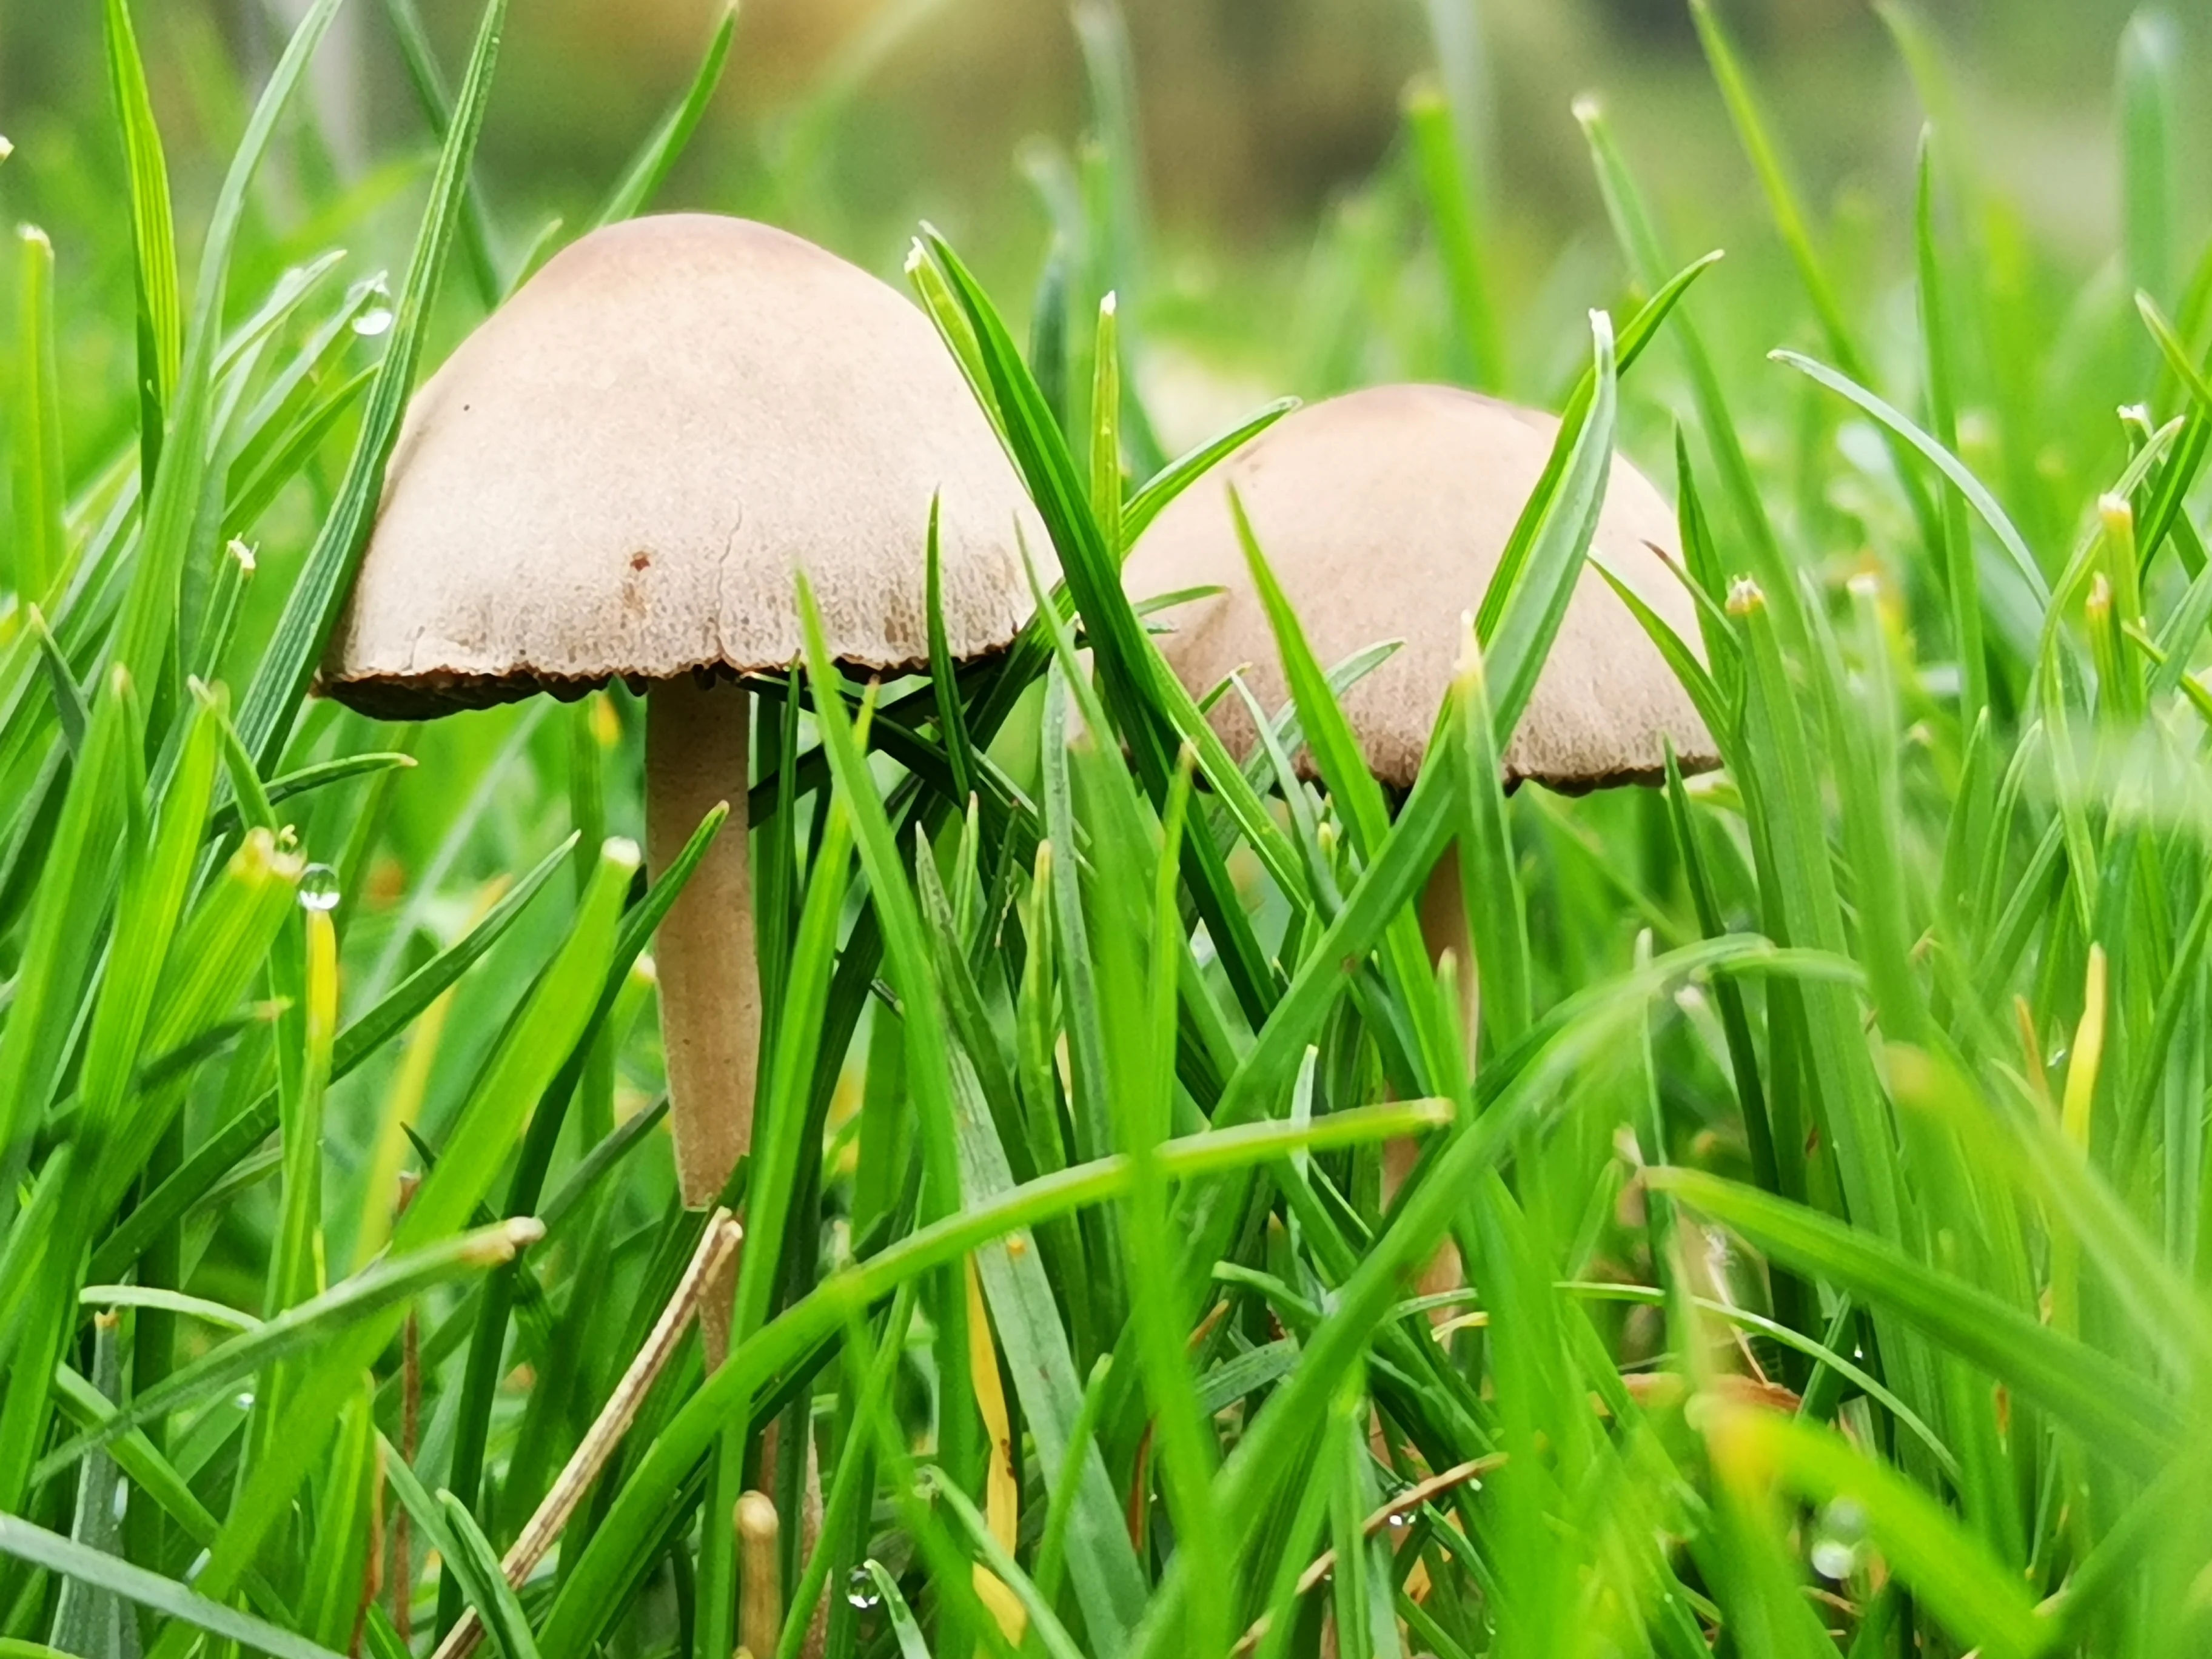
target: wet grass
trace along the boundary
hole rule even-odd
[[[1565,406],[1558,453],[1490,592],[1457,595],[1477,641],[1417,784],[1395,810],[1364,773],[1335,697],[1366,665],[1316,662],[1287,606],[1273,616],[1318,783],[1224,751],[1120,589],[1120,555],[1164,501],[1279,408],[1180,462],[1164,454],[1145,392],[1151,285],[1127,56],[1109,8],[1079,7],[1098,142],[1036,167],[1054,234],[1021,340],[949,243],[925,231],[908,272],[1030,485],[1064,579],[1013,649],[988,664],[863,686],[823,649],[757,684],[752,826],[766,1012],[756,1147],[726,1196],[745,1222],[731,1358],[709,1375],[696,1336],[648,1340],[714,1228],[674,1194],[647,949],[688,865],[647,885],[635,866],[641,707],[625,691],[391,728],[307,697],[434,329],[479,315],[580,225],[521,236],[471,179],[504,19],[496,0],[451,84],[394,0],[435,156],[404,274],[383,286],[325,246],[373,216],[273,226],[256,174],[308,142],[282,119],[335,0],[317,7],[264,88],[184,284],[167,169],[125,0],[106,0],[112,131],[129,190],[86,232],[129,251],[136,314],[100,324],[137,368],[112,408],[70,376],[55,294],[82,249],[24,234],[8,396],[9,605],[0,630],[0,1649],[107,1659],[228,1644],[281,1656],[427,1653],[465,1612],[503,1658],[829,1654],[2166,1654],[2204,1645],[2212,1461],[2206,939],[2212,937],[2202,471],[2212,440],[2212,265],[2179,203],[2180,33],[2147,17],[2117,44],[2122,248],[2087,283],[2034,245],[1978,164],[1974,131],[1931,128],[1892,222],[1903,257],[1840,259],[1717,14],[1693,14],[1742,150],[1756,281],[1674,247],[1599,102],[1577,106],[1620,260],[1589,330],[1532,343],[1493,265],[1462,64],[1413,94],[1401,152],[1318,232],[1284,362],[1322,391],[1376,361]],[[1672,469],[1700,637],[1662,637],[1725,757],[1708,777],[1579,800],[1500,789],[1496,769],[1585,557],[1588,517],[1616,441]],[[690,91],[608,192],[601,222],[650,207],[732,46],[723,26]],[[1431,968],[1413,905],[1447,846],[1461,858],[1476,961]],[[1883,10],[1928,109],[1953,107],[1931,37],[1898,4]],[[588,1485],[562,1472],[611,1397],[635,1416]],[[511,1590],[500,1562],[553,1493],[558,1536]],[[1449,1237],[1468,1287],[1423,1300],[1413,1276]],[[1423,1134],[1415,1177],[1385,1201],[1380,1142]],[[1485,988],[1474,1053],[1456,1029],[1456,975]],[[759,1482],[781,1521],[734,1530],[737,1494]]]

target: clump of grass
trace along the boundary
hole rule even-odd
[[[1694,15],[1802,300],[1770,366],[1739,362],[1741,297],[1710,261],[1686,264],[1601,107],[1578,106],[1626,274],[1615,327],[1581,342],[1554,472],[1476,616],[1487,649],[1443,714],[1431,760],[1395,816],[1316,799],[1280,816],[1166,672],[1121,592],[1121,553],[1163,503],[1275,413],[1168,463],[1145,416],[1127,319],[1100,299],[1142,293],[1142,206],[1125,47],[1109,8],[1083,8],[1099,112],[1085,190],[1053,190],[1057,246],[1025,353],[953,249],[925,234],[909,266],[917,291],[1006,435],[1065,578],[1004,657],[869,687],[829,659],[817,628],[787,675],[756,687],[752,822],[768,988],[757,1164],[797,1173],[742,1248],[770,1288],[712,1375],[681,1333],[720,1224],[681,1207],[664,1147],[652,1037],[650,934],[690,865],[647,887],[611,828],[637,822],[636,781],[605,762],[636,714],[621,692],[389,731],[306,698],[361,547],[450,262],[480,311],[534,265],[469,180],[505,18],[492,3],[449,90],[409,7],[392,6],[438,151],[405,274],[389,294],[307,256],[252,291],[273,241],[248,211],[331,0],[310,13],[263,92],[203,238],[190,295],[125,0],[106,20],[138,368],[123,410],[78,407],[55,368],[54,264],[72,246],[26,235],[9,398],[11,607],[0,623],[0,1641],[10,1652],[181,1659],[197,1644],[296,1656],[436,1650],[466,1613],[503,1658],[828,1654],[2152,1653],[2203,1644],[2212,1208],[2205,1203],[2211,258],[2184,245],[2173,153],[2179,46],[2163,25],[2130,29],[2121,52],[2126,267],[2061,322],[1976,163],[1972,133],[1931,130],[1893,290],[1838,276],[1717,15]],[[1635,797],[1507,799],[1487,761],[1516,719],[1615,429],[1671,418],[1698,639],[1661,638],[1727,759],[1713,778]],[[1469,205],[1468,76],[1408,102],[1408,139],[1376,189],[1439,243],[1432,316],[1374,319],[1437,370],[1508,384],[1485,224]],[[1439,854],[1455,842],[1485,922],[1462,970],[1528,993],[1462,1053],[1449,984],[1392,948]],[[668,175],[732,46],[726,20],[693,86],[624,173],[601,217],[640,210]],[[1902,7],[1885,9],[1925,101],[1948,110],[1940,55]],[[1324,236],[1316,291],[1372,276],[1354,220]],[[1469,1267],[1443,1306],[1410,1296],[1412,1273],[1449,1234]],[[1323,732],[1349,678],[1304,662],[1291,720]],[[1405,1191],[1384,1203],[1378,1147],[1425,1134]],[[64,463],[64,438],[127,431],[102,464]]]

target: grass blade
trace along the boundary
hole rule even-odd
[[[1129,1192],[1133,1175],[1127,1158],[1111,1157],[1076,1165],[931,1224],[830,1277],[766,1327],[672,1417],[618,1498],[563,1587],[538,1635],[543,1659],[564,1659],[583,1653],[618,1607],[620,1592],[643,1569],[651,1533],[645,1518],[662,1512],[719,1429],[732,1401],[751,1396],[769,1377],[835,1337],[848,1318],[890,1297],[903,1284],[953,1262],[989,1241],[1092,1205],[1114,1201]],[[1178,1138],[1160,1148],[1161,1170],[1170,1180],[1189,1181],[1285,1159],[1300,1150],[1371,1144],[1393,1136],[1437,1128],[1443,1120],[1435,1102],[1345,1109],[1303,1125],[1264,1123]]]
[[[2121,125],[2123,240],[2129,289],[2149,294],[2163,304],[2172,301],[2176,277],[2179,204],[2175,112],[2180,43],[2173,21],[2161,12],[2147,9],[2136,13],[2122,33],[2118,52],[2118,92]]]
[[[696,131],[717,89],[730,54],[738,16],[738,0],[725,0],[724,9],[699,68],[684,96],[664,118],[625,169],[622,178],[586,228],[592,229],[635,216],[650,204]]]
[[[386,0],[386,8],[409,80],[434,141],[441,146],[447,142],[452,119],[452,103],[430,40],[414,0]],[[500,274],[489,214],[482,189],[471,176],[467,183],[461,236],[479,302],[487,312],[499,305],[507,288]]]
[[[1166,507],[1214,467],[1298,406],[1297,399],[1285,398],[1269,404],[1228,431],[1172,461],[1131,495],[1122,509],[1121,546],[1125,549],[1133,544]]]
[[[222,185],[204,240],[198,287],[160,465],[145,504],[139,550],[115,635],[114,659],[145,684],[156,684],[164,656],[182,647],[176,636],[182,599],[181,580],[191,551],[215,422],[222,319],[233,256],[250,185],[274,137],[276,127],[337,10],[341,0],[319,0],[296,27],[261,94]]]
[[[105,0],[104,32],[109,82],[122,135],[129,178],[137,305],[140,438],[143,487],[150,497],[155,481],[167,407],[181,371],[183,319],[167,165],[127,0]]]
[[[1478,389],[1496,393],[1503,390],[1508,375],[1502,325],[1494,304],[1474,187],[1467,166],[1468,144],[1461,130],[1462,113],[1452,107],[1441,87],[1417,82],[1405,99],[1403,112],[1412,144],[1415,172],[1445,270],[1458,335],[1471,369],[1471,383]]]
[[[10,432],[15,523],[12,583],[20,603],[42,603],[67,562],[68,546],[64,519],[65,499],[53,308],[54,250],[45,231],[25,225],[17,232],[20,246],[16,385]]]
[[[1650,1172],[1651,1184],[1722,1223],[1805,1273],[1820,1276],[1869,1304],[1891,1309],[1960,1357],[2002,1378],[2021,1395],[2063,1420],[2087,1443],[2104,1448],[2141,1470],[2155,1471],[2172,1453],[2180,1421],[2177,1408],[2153,1386],[2103,1357],[1961,1281],[1933,1272],[1867,1233],[1793,1204],[1702,1172],[1674,1169]]]
[[[450,1558],[456,1575],[464,1582],[468,1599],[504,1659],[538,1659],[526,1617],[513,1588],[507,1583],[496,1553],[466,1507],[452,1492],[441,1490],[436,1495],[455,1553]]]
[[[208,1632],[276,1659],[342,1659],[340,1656],[258,1618],[230,1608],[179,1583],[48,1531],[15,1516],[0,1512],[0,1553],[94,1585],[143,1606],[166,1620]]]
[[[1758,1465],[1801,1499],[1817,1504],[1851,1502],[1865,1517],[1869,1536],[1887,1564],[1960,1638],[1990,1658],[2027,1659],[2045,1650],[2051,1628],[2039,1620],[2019,1576],[2008,1571],[1925,1492],[1891,1468],[1860,1453],[1833,1431],[1768,1412],[1736,1409],[1722,1412],[1711,1431],[1716,1455],[1741,1472],[1747,1464]]]
[[[429,1288],[512,1260],[517,1250],[542,1236],[543,1226],[533,1220],[502,1223],[378,1262],[316,1297],[295,1304],[225,1340],[163,1380],[157,1388],[136,1395],[106,1417],[98,1427],[57,1447],[40,1465],[36,1479],[48,1480],[87,1454],[106,1446],[122,1434],[214,1395],[290,1355],[309,1348],[368,1313],[410,1300]]]
[[[430,190],[430,200],[397,305],[387,345],[343,483],[301,569],[238,718],[240,733],[264,775],[277,763],[365,547],[422,348],[424,330],[461,214],[469,171],[489,99],[507,0],[488,0]]]
[[[1792,368],[1851,403],[1911,447],[1943,474],[1972,507],[1997,538],[2027,589],[2040,605],[2049,605],[2052,595],[2050,584],[2022,536],[1992,495],[1949,448],[1929,435],[1899,411],[1846,375],[1793,351],[1778,350],[1771,354],[1773,360]]]

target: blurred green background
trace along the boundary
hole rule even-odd
[[[1722,245],[1755,259],[1767,239],[1680,0],[1125,0],[1159,253],[1150,306],[1160,336],[1279,382],[1296,368],[1270,359],[1282,295],[1317,224],[1355,197],[1401,144],[1402,90],[1432,58],[1431,23],[1473,21],[1480,33],[1487,191],[1504,314],[1525,316],[1553,290],[1573,307],[1601,300],[1612,257],[1571,100],[1587,91],[1604,95],[1629,153],[1641,159],[1682,246]],[[659,204],[767,213],[890,272],[918,217],[941,225],[1016,301],[1042,254],[1047,226],[1017,157],[1039,135],[1072,145],[1085,120],[1083,64],[1060,0],[746,0],[732,66],[706,126]],[[690,71],[723,0],[536,0],[514,8],[484,149],[483,182],[510,237],[526,239],[547,216],[585,210]],[[2093,263],[2114,240],[2110,69],[2126,0],[1929,0],[1922,10],[1943,37],[1979,161],[2043,244]],[[0,129],[39,161],[0,170],[0,212],[46,224],[60,250],[70,310],[118,316],[125,242],[85,216],[123,212],[93,0],[0,0]],[[1881,21],[1866,0],[1741,0],[1724,9],[1752,52],[1812,200],[1850,216],[1902,204],[1921,115]],[[265,64],[297,0],[164,0],[137,8],[188,236],[243,117],[235,65]],[[380,0],[356,0],[321,64],[313,118],[336,173],[361,191],[407,194],[428,142]],[[424,21],[455,63],[476,9],[456,0],[420,0]],[[270,211],[285,211],[281,177],[269,190]]]
[[[871,31],[890,24],[828,167],[847,207],[890,221],[927,210],[963,228],[1009,229],[1022,208],[1011,156],[1030,133],[1074,134],[1081,118],[1081,69],[1065,8],[1051,0],[746,0],[736,60],[676,191],[688,204],[732,205],[766,138]],[[1152,187],[1170,229],[1249,247],[1279,239],[1373,168],[1395,140],[1399,91],[1430,55],[1425,0],[1124,0],[1143,94]],[[1676,168],[1676,186],[1734,174],[1718,111],[1680,0],[1483,0],[1478,7],[1493,106],[1496,184],[1529,235],[1557,247],[1595,207],[1567,101],[1583,90],[1607,90],[1697,166]],[[591,198],[690,69],[723,0],[542,0],[515,9],[485,152],[487,170],[510,195],[556,210]],[[2041,221],[2087,246],[2108,232],[2110,149],[2103,118],[2113,40],[2129,9],[2123,0],[1936,0],[1923,9],[1947,38],[1996,167]],[[1740,0],[1724,9],[1787,113],[1814,184],[1828,187],[1905,163],[1917,122],[1905,82],[1868,0]],[[210,79],[216,58],[264,62],[296,0],[160,0],[138,20],[173,158],[196,173],[228,149],[234,106]],[[97,6],[88,0],[0,0],[0,108],[15,140],[101,142],[86,100],[100,99]],[[317,114],[355,171],[420,131],[378,0],[358,0],[341,19],[319,90]],[[457,54],[475,9],[450,0],[422,0],[424,20]],[[82,167],[112,175],[112,158],[86,154]]]
[[[732,57],[703,125],[653,205],[750,214],[806,234],[894,281],[917,222],[945,229],[1018,324],[1052,253],[1054,222],[1076,226],[1085,136],[1113,124],[1097,88],[1098,40],[1121,38],[1143,168],[1129,247],[1076,253],[1073,299],[1119,284],[1133,378],[1158,438],[1140,463],[1204,441],[1267,399],[1398,380],[1478,380],[1407,130],[1408,89],[1443,76],[1464,112],[1485,277],[1504,360],[1478,382],[1530,403],[1555,405],[1587,352],[1584,311],[1631,298],[1574,105],[1596,96],[1679,260],[1725,248],[1693,301],[1755,464],[1808,482],[1780,511],[1785,532],[1834,579],[1863,556],[1885,501],[1807,464],[1815,447],[1879,442],[1763,358],[1776,345],[1822,346],[1699,49],[1686,0],[744,0]],[[1969,462],[2007,480],[2015,514],[2051,539],[2122,442],[2112,410],[2130,395],[2148,349],[2124,299],[2136,280],[2176,306],[2182,274],[2122,273],[2114,69],[2130,0],[1918,0],[1938,71],[1950,156],[1974,176],[1975,224],[1960,226],[1998,312],[2050,348],[2039,366],[2000,367],[1990,343],[1966,342],[1970,383],[2020,392],[2032,424],[1999,454],[1969,400],[1961,439]],[[1881,383],[1917,398],[1911,216],[1923,101],[1875,0],[1721,0]],[[99,0],[0,0],[0,128],[18,152],[0,171],[0,222],[42,225],[57,246],[64,439],[74,477],[99,468],[131,443],[133,301],[124,173],[102,69]],[[728,0],[526,0],[512,7],[477,173],[497,265],[509,273],[586,222],[637,145],[690,83]],[[350,0],[254,198],[233,300],[264,291],[284,267],[343,244],[348,280],[403,266],[435,146],[398,46],[391,0]],[[187,283],[200,228],[258,81],[306,0],[138,0],[133,7],[168,154]],[[2212,54],[2192,49],[2212,26],[2197,1],[2143,15],[2177,82],[2176,259],[2191,263],[2212,195]],[[1663,474],[1672,422],[1691,397],[1666,353],[1629,389],[1621,433],[1627,451]],[[306,545],[319,510],[315,489],[293,489],[258,527],[261,556],[280,575]],[[450,81],[479,13],[476,0],[413,0]],[[432,364],[483,313],[457,262],[429,348]],[[13,316],[16,260],[0,258],[0,316]],[[243,624],[248,645],[274,620],[258,595]]]

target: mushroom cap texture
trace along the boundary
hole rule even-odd
[[[376,528],[324,664],[324,690],[368,713],[412,717],[551,690],[572,696],[617,677],[641,681],[777,669],[802,654],[793,572],[808,573],[834,656],[864,667],[897,669],[927,661],[927,534],[933,495],[941,495],[942,607],[951,653],[968,658],[1006,646],[1033,609],[1015,525],[1042,562],[1051,547],[995,434],[927,318],[893,288],[820,248],[775,228],[723,216],[676,214],[608,226],[562,251],[466,340],[414,398],[392,461]]]
[[[1179,497],[1146,530],[1124,567],[1125,588],[1138,601],[1200,585],[1226,590],[1158,612],[1152,620],[1176,629],[1158,641],[1170,667],[1196,696],[1241,667],[1261,706],[1273,711],[1288,696],[1273,634],[1251,582],[1228,503],[1233,485],[1270,566],[1325,667],[1385,640],[1404,643],[1342,699],[1372,774],[1394,787],[1413,783],[1461,659],[1464,616],[1476,610],[1522,508],[1540,478],[1559,428],[1554,417],[1448,387],[1395,385],[1352,393],[1293,411]],[[1632,613],[1595,569],[1584,569],[1504,763],[1507,782],[1533,779],[1570,793],[1663,775],[1662,736],[1671,736],[1686,771],[1717,765],[1718,753],[1687,695]],[[1698,651],[1695,605],[1672,570],[1675,516],[1650,482],[1616,457],[1591,553]],[[1248,753],[1255,736],[1243,700],[1232,694],[1216,702],[1212,720],[1233,752]]]

